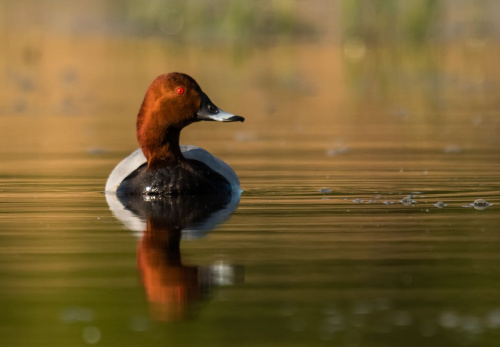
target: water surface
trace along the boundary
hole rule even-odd
[[[355,40],[347,46],[326,40],[281,41],[243,48],[230,45],[205,46],[125,36],[101,35],[40,35],[27,29],[20,40],[5,32],[9,45],[1,61],[6,86],[0,109],[0,295],[0,337],[5,346],[63,345],[150,346],[173,344],[187,346],[328,346],[495,346],[500,336],[500,211],[500,151],[499,46],[488,40],[473,44],[458,40],[445,45],[425,45],[419,48],[363,47]],[[148,83],[160,73],[175,70],[189,72],[219,107],[246,117],[245,124],[198,123],[184,130],[181,142],[204,147],[230,164],[238,172],[243,190],[238,207],[228,220],[202,237],[184,239],[171,228],[172,216],[150,224],[142,231],[128,229],[111,212],[102,191],[108,174],[118,161],[136,148],[134,120]]]

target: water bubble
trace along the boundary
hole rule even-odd
[[[101,338],[101,333],[99,329],[97,327],[93,326],[88,326],[83,329],[83,338],[86,343],[91,344],[95,344],[99,342]]]
[[[336,313],[334,314],[328,314],[327,318],[326,319],[326,323],[331,326],[335,328],[333,329],[336,331],[342,330],[344,326],[344,319],[341,313]]]
[[[467,317],[463,317],[461,321],[461,325],[462,329],[470,333],[477,334],[481,333],[482,329],[482,325],[480,320],[476,317],[472,316],[465,316]]]
[[[392,201],[384,201],[383,204],[387,205],[391,205],[395,203]]]
[[[327,150],[326,155],[331,156],[333,156],[346,153],[350,150],[349,149],[345,147],[341,147],[337,148],[332,148]]]
[[[459,319],[458,315],[455,312],[451,311],[446,311],[441,314],[441,315],[439,319],[440,325],[445,328],[452,329],[457,327]]]
[[[375,301],[375,303],[376,309],[381,310],[388,310],[391,306],[391,300],[387,298],[380,298]]]
[[[363,201],[364,200],[358,198],[351,201],[355,202],[353,203],[362,203]]]
[[[366,302],[357,302],[353,309],[353,313],[357,315],[365,315],[370,313],[371,312],[371,308],[369,304]]]
[[[500,309],[497,309],[492,312],[489,315],[487,319],[487,323],[489,328],[496,329],[500,328]]]
[[[447,204],[443,202],[438,202],[434,204],[435,207],[440,208],[445,208],[443,207],[447,206]]]
[[[344,319],[341,312],[337,310],[337,309],[333,307],[329,307],[329,308],[325,310],[325,320],[323,326],[324,326],[323,330],[329,334],[332,335],[335,333],[344,329]]]
[[[399,201],[404,205],[410,205],[418,203],[416,202],[418,201],[414,200],[412,195],[408,195],[410,196],[405,197]]]
[[[476,199],[470,206],[475,208],[477,210],[483,210],[493,205],[493,204],[490,203],[483,199]]]
[[[319,190],[321,193],[326,194],[332,192],[332,190],[328,188],[323,188]]]
[[[224,286],[231,285],[235,283],[235,268],[232,266],[225,263],[221,261],[216,262],[210,266],[210,277],[213,283],[219,286]]]
[[[148,318],[144,317],[132,317],[129,324],[130,328],[132,331],[141,332],[147,331],[149,328],[149,322]]]
[[[94,318],[94,314],[92,310],[87,308],[79,307],[69,307],[62,310],[60,314],[60,318],[64,323],[83,322],[91,322]]]
[[[457,154],[462,152],[463,150],[460,146],[456,145],[450,145],[444,148],[444,153],[451,154]]]
[[[407,326],[411,324],[411,317],[409,313],[404,311],[398,311],[394,313],[394,325],[399,326]]]

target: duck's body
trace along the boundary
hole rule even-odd
[[[240,185],[238,177],[232,168],[223,161],[201,148],[193,146],[181,146],[181,152],[186,160],[185,163],[149,171],[147,169],[147,160],[140,148],[132,153],[118,164],[110,175],[107,181],[105,191],[109,193],[115,192],[122,195],[139,193],[143,195],[176,195],[204,193],[229,191],[234,192],[238,190]]]
[[[234,171],[225,163],[201,148],[190,146],[179,146],[180,130],[187,125],[200,120],[213,120],[226,122],[243,121],[243,117],[233,115],[225,112],[216,107],[191,77],[177,72],[159,76],[148,89],[137,119],[137,135],[141,148],[134,152],[117,165],[110,175],[106,184],[106,192],[122,196],[131,195],[141,195],[145,197],[212,194],[228,194],[239,189],[239,180]]]

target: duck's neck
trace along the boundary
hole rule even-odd
[[[181,127],[174,126],[166,121],[167,117],[154,117],[151,111],[143,106],[138,117],[137,126],[137,133],[138,141],[147,160],[148,168],[153,169],[174,164],[185,160],[181,152],[179,142]]]
[[[148,161],[148,168],[153,169],[178,163],[184,160],[179,143],[180,133],[180,129],[169,129],[163,134],[164,136],[142,147],[144,153]]]

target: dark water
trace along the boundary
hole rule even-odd
[[[122,34],[54,34],[50,26],[34,23],[45,27],[44,35],[28,26],[21,33],[3,32],[9,43],[1,61],[5,86],[0,112],[0,338],[2,346],[88,345],[117,346],[328,346],[496,346],[500,338],[500,150],[499,47],[488,38],[457,39],[448,44],[413,47],[372,48],[357,39],[341,43],[324,40],[280,41],[242,48],[232,43],[209,47]],[[196,124],[183,131],[182,143],[202,146],[230,164],[239,175],[243,191],[238,205],[227,221],[210,231],[194,232],[224,202],[173,201],[127,226],[113,215],[102,192],[108,174],[119,160],[135,149],[134,120],[147,85],[158,74],[173,69],[191,73],[220,108],[246,116],[245,124]],[[304,20],[321,10],[305,11]]]

